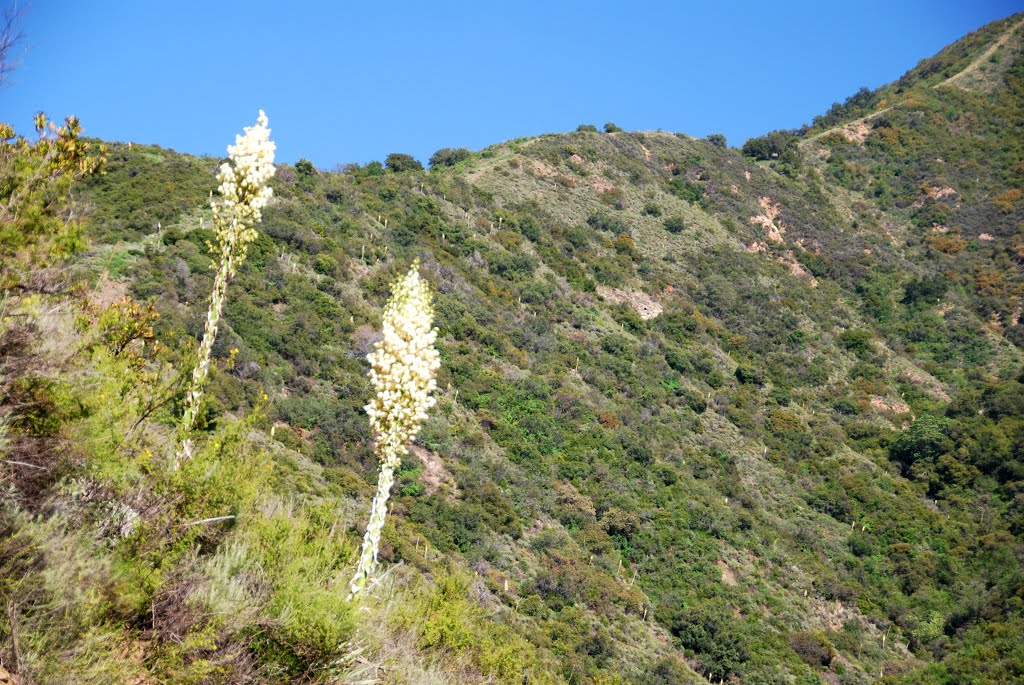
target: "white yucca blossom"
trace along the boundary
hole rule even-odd
[[[350,584],[350,599],[361,591],[376,566],[380,539],[387,512],[387,504],[394,481],[394,473],[425,420],[429,409],[435,404],[436,372],[440,365],[439,354],[435,347],[437,332],[432,326],[432,296],[428,285],[419,275],[419,263],[415,262],[409,272],[395,283],[392,295],[383,313],[383,338],[368,357],[372,368],[368,373],[376,392],[374,398],[365,407],[373,430],[376,453],[381,463],[377,492],[374,498],[357,569]]]
[[[244,128],[244,135],[236,135],[236,144],[227,148],[231,163],[222,164],[217,175],[219,197],[212,202],[216,235],[223,254],[223,246],[228,245],[242,248],[234,260],[235,267],[245,259],[244,248],[256,237],[255,224],[261,220],[263,210],[273,193],[268,184],[275,171],[274,163],[275,143],[269,140],[270,131],[265,113],[260,110],[256,126]]]
[[[256,125],[244,128],[244,134],[236,136],[236,144],[227,147],[230,163],[222,164],[217,175],[219,196],[211,200],[217,245],[210,248],[220,255],[202,341],[197,353],[197,361],[186,397],[182,425],[183,440],[177,456],[179,462],[191,458],[194,449],[190,434],[196,423],[204,384],[209,373],[210,355],[217,334],[229,279],[235,274],[238,265],[245,260],[248,245],[257,237],[255,226],[261,219],[262,211],[273,194],[268,182],[275,172],[274,161],[275,145],[270,139],[270,131],[265,113],[260,110]]]

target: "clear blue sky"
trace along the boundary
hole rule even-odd
[[[612,121],[629,130],[661,129],[699,136],[722,131],[733,145],[770,130],[799,126],[861,87],[885,84],[952,41],[986,23],[1024,9],[1024,2],[935,0],[914,2],[864,0],[840,6],[831,2],[533,2],[329,2],[287,3],[145,0],[96,2],[33,0],[23,24],[27,48],[12,85],[0,90],[0,118],[28,131],[34,111],[42,109],[52,116],[80,115],[87,134],[109,139],[155,143],[183,151],[221,155],[241,127],[254,121],[258,108],[267,110],[282,162],[307,157],[320,167],[382,158],[389,152],[409,152],[424,161],[441,146],[479,148],[514,137],[574,129],[579,124]]]

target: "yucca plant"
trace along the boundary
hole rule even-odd
[[[357,569],[351,581],[349,599],[361,592],[376,566],[380,539],[387,512],[387,504],[394,481],[394,473],[427,417],[427,411],[435,404],[436,372],[440,365],[439,354],[435,347],[437,333],[432,324],[433,317],[432,296],[429,286],[419,275],[419,264],[417,260],[408,272],[394,284],[392,294],[383,314],[383,338],[368,357],[371,367],[369,375],[376,392],[374,397],[366,407],[374,436],[375,452],[380,462],[377,492],[373,500]]]
[[[219,259],[202,340],[186,396],[181,427],[181,444],[177,454],[178,463],[191,458],[194,448],[191,436],[197,420],[204,385],[209,372],[210,356],[217,334],[229,280],[235,273],[237,268],[245,259],[248,246],[258,236],[255,227],[261,220],[262,211],[273,194],[268,182],[275,172],[274,161],[275,144],[271,141],[266,114],[260,110],[256,125],[244,128],[244,134],[237,136],[235,145],[227,147],[230,163],[223,163],[217,175],[219,196],[211,200],[217,245],[210,245],[211,252],[218,253]]]

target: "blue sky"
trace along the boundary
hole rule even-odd
[[[33,0],[23,23],[27,48],[12,84],[0,91],[0,118],[25,131],[40,108],[53,117],[78,114],[89,136],[159,144],[182,151],[220,155],[242,126],[254,122],[258,108],[267,110],[282,162],[306,157],[320,167],[382,159],[390,152],[409,152],[424,161],[441,146],[479,148],[514,137],[574,129],[579,124],[612,121],[629,130],[664,129],[699,136],[722,131],[733,145],[772,129],[799,126],[863,86],[875,87],[894,79],[947,44],[986,23],[1024,9],[1024,2],[931,0],[927,2],[723,2],[378,2],[238,3],[215,0],[68,2]]]

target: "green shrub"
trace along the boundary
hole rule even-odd
[[[347,563],[354,551],[351,542],[332,525],[339,513],[331,505],[310,508],[307,515],[297,515],[286,510],[270,513],[254,523],[246,538],[251,567],[259,568],[270,593],[267,609],[273,621],[269,629],[255,635],[255,641],[270,659],[278,662],[294,675],[304,673],[312,666],[324,664],[340,655],[339,650],[351,634],[355,619],[353,605],[346,601],[349,568]]]
[[[384,165],[390,172],[398,173],[423,170],[423,165],[410,155],[402,153],[391,153],[386,157]]]
[[[432,587],[417,589],[416,594],[411,596],[407,593],[395,620],[395,627],[414,631],[418,636],[418,648],[453,657],[458,656],[464,658],[484,675],[493,677],[499,684],[518,685],[524,682],[549,682],[535,648],[509,627],[487,615],[479,604],[469,599],[470,580],[464,576],[442,571]]]
[[[598,213],[590,216],[587,220],[588,225],[597,230],[607,231],[617,236],[629,232],[629,227],[621,218],[602,213]]]
[[[429,164],[431,168],[444,167],[452,167],[469,158],[472,153],[466,148],[443,148],[436,151],[429,159]]]
[[[738,629],[729,609],[723,603],[706,601],[681,610],[673,607],[674,602],[665,607],[663,614],[672,633],[682,646],[695,651],[700,670],[709,680],[728,679],[741,673],[742,665],[750,656],[747,638]]]
[[[666,218],[663,223],[664,227],[671,233],[676,234],[682,233],[687,227],[686,220],[681,216],[675,215]]]
[[[643,208],[642,213],[648,216],[658,217],[662,215],[662,208],[658,203],[654,202],[646,202]]]
[[[822,631],[803,631],[792,633],[789,638],[790,644],[793,649],[804,662],[813,666],[828,666],[834,657],[835,653],[833,645]]]
[[[906,304],[936,304],[944,297],[950,286],[949,279],[942,273],[915,279],[906,285],[902,302]]]
[[[314,263],[314,271],[322,275],[335,276],[339,267],[338,261],[333,257],[327,254],[321,254],[316,256]]]
[[[699,185],[689,181],[681,176],[677,176],[668,181],[668,187],[669,191],[681,199],[692,204],[696,204],[700,202],[704,195],[704,189]]]
[[[760,386],[764,384],[765,378],[763,370],[747,364],[739,364],[734,373],[735,377],[740,383]]]
[[[952,449],[953,445],[947,434],[951,421],[946,418],[926,414],[917,418],[905,431],[901,432],[890,448],[890,457],[906,465],[911,465],[919,461],[932,461],[941,454]]]
[[[768,160],[781,158],[788,150],[794,149],[798,140],[797,132],[789,130],[778,130],[761,137],[752,138],[746,141],[742,148],[742,153],[746,156],[759,160]]]
[[[717,147],[723,148],[727,148],[727,139],[723,134],[719,133],[709,134],[706,138],[708,142]]]
[[[845,349],[853,353],[858,357],[862,359],[870,357],[874,350],[872,343],[874,337],[871,331],[864,329],[847,329],[840,334],[840,341]]]

